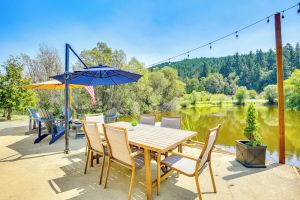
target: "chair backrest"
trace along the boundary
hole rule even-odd
[[[85,121],[88,122],[94,122],[104,124],[104,118],[103,114],[86,114],[85,117]]]
[[[54,132],[56,133],[57,132],[57,128],[55,123],[53,114],[50,112],[46,110],[42,109],[39,112],[39,114],[42,120],[43,119],[52,119],[54,120],[46,121],[44,123],[49,133],[53,132],[52,131],[52,128],[54,128]]]
[[[107,117],[108,116],[112,116],[117,114],[117,109],[116,108],[112,108],[106,112]]]
[[[141,115],[140,118],[140,122],[138,122],[142,124],[153,125],[154,127],[155,123],[155,116],[151,116]]]
[[[39,113],[35,112],[37,111],[31,108],[28,108],[29,114],[31,115],[32,119],[39,119],[40,117]]]
[[[199,160],[200,158],[200,163],[198,167],[199,171],[206,163],[206,162],[210,161],[211,157],[211,153],[212,151],[217,138],[219,130],[221,126],[220,123],[217,127],[209,130],[208,133],[204,147],[200,155]]]
[[[169,128],[180,129],[181,123],[181,118],[178,117],[178,118],[173,117],[175,118],[162,117],[161,122],[161,127],[165,127]]]
[[[99,133],[97,123],[93,122],[83,122],[83,129],[87,139],[89,148],[90,148],[99,152],[104,152],[101,139]]]
[[[97,123],[99,133],[102,134],[103,134],[103,128],[102,124],[106,123],[104,122],[104,118],[103,114],[99,113],[101,114],[86,114],[85,117],[85,122],[93,122]]]
[[[131,151],[128,140],[127,131],[125,128],[116,127],[105,124],[103,124],[103,127],[105,136],[109,149],[109,155],[113,158],[126,164],[131,166],[133,165],[132,160],[130,155]]]
[[[73,109],[69,107],[68,110],[68,121],[71,121],[73,118]],[[62,109],[62,115],[65,116],[65,106],[63,106]]]

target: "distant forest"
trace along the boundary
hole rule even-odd
[[[234,55],[222,57],[218,57],[207,58],[205,57],[189,59],[185,59],[181,61],[166,63],[164,63],[151,67],[150,70],[154,71],[162,68],[166,66],[170,66],[178,71],[178,74],[187,85],[187,92],[189,93],[195,90],[199,91],[203,90],[207,91],[205,79],[209,77],[216,83],[224,84],[224,87],[219,89],[215,86],[211,88],[211,93],[219,93],[232,94],[236,91],[229,91],[232,89],[231,85],[236,83],[236,86],[245,86],[249,90],[255,90],[260,93],[267,85],[276,84],[276,56],[274,50],[271,49],[266,52],[259,50],[255,52],[250,52],[247,54],[241,54],[237,53]],[[298,42],[294,47],[288,43],[283,48],[284,79],[287,79],[292,74],[294,70],[300,68],[300,47]],[[200,87],[194,88],[196,82]]]

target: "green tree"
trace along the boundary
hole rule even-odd
[[[5,74],[1,76],[0,82],[1,80],[0,89],[0,107],[6,110],[7,116],[6,114],[7,120],[11,120],[11,115],[13,110],[20,111],[24,111],[28,107],[33,106],[36,102],[36,97],[34,92],[30,90],[25,89],[20,86],[22,86],[30,83],[30,79],[25,79],[22,73],[23,67],[19,57],[10,57],[5,64]]]
[[[249,142],[246,144],[253,146],[257,146],[261,145],[262,141],[261,135],[257,132],[258,125],[257,120],[257,115],[258,115],[253,103],[251,103],[248,108],[247,111],[246,122],[246,126],[244,129],[244,133],[245,137],[249,139]]]
[[[225,83],[224,77],[221,74],[217,73],[212,73],[214,74],[210,74],[205,80],[205,89],[210,93],[216,94],[217,93],[224,93],[224,89]]]
[[[235,95],[234,94],[236,101],[237,99],[237,104],[240,105],[244,105],[245,103],[245,101],[247,97],[247,88],[242,86],[243,87],[239,87],[236,92]]]
[[[264,90],[264,95],[265,99],[267,99],[269,104],[273,105],[275,103],[275,99],[279,98],[278,97],[278,95],[277,86],[275,85],[269,85],[265,87]]]
[[[21,54],[22,60],[22,65],[27,66],[26,70],[33,83],[43,82],[50,80],[50,76],[53,76],[62,73],[62,63],[57,50],[49,47],[45,45],[40,45],[37,55],[33,58],[25,54]],[[60,109],[63,104],[61,95],[61,91],[53,90],[35,90],[38,97],[39,101],[38,107],[47,109],[57,113],[61,112]]]
[[[248,93],[250,99],[256,99],[257,93],[255,90],[249,90]]]
[[[189,79],[188,77],[186,80],[186,92],[189,94],[193,92],[194,91],[198,91],[199,84],[199,80],[198,79],[194,77],[194,78]]]
[[[300,70],[296,69],[292,74],[290,78],[289,79],[285,81],[285,93],[286,103],[287,107],[292,109],[300,111]]]

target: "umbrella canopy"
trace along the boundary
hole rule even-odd
[[[142,76],[142,75],[137,74],[107,66],[100,65],[100,66],[89,67],[84,69],[81,71],[75,71],[71,73],[70,74],[69,80],[69,84],[90,85],[116,85],[129,83],[138,81]],[[53,78],[61,82],[65,82],[65,76],[66,75],[63,74],[54,76],[50,77]]]
[[[63,89],[65,88],[65,84],[57,80],[52,80],[48,81],[37,83],[21,86],[24,88],[29,89],[43,89],[47,90],[48,88],[48,90],[59,89]],[[69,88],[73,89],[71,88],[82,88],[85,86],[81,85],[76,85],[71,84],[70,83]]]

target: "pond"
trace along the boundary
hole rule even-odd
[[[230,152],[235,152],[235,140],[244,139],[243,130],[245,126],[245,119],[247,106],[243,107],[233,106],[231,107],[210,107],[192,108],[182,109],[177,112],[167,113],[156,113],[157,121],[160,121],[161,116],[171,116],[169,117],[181,116],[183,129],[194,130],[198,132],[198,140],[203,141],[206,139],[207,129],[215,127],[219,123],[222,125],[219,136],[217,141],[217,145]],[[263,142],[267,147],[267,158],[272,159],[278,162],[278,146],[279,142],[278,131],[278,111],[277,107],[267,106],[256,106],[258,113],[259,131],[263,138]],[[286,163],[300,167],[300,112],[294,111],[285,111],[286,149]],[[131,120],[127,117],[124,117],[123,120]]]

